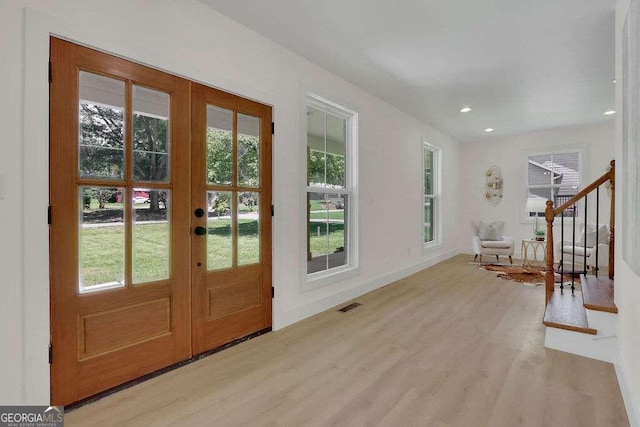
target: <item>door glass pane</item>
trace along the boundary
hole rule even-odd
[[[165,182],[169,180],[169,152],[170,144],[169,119],[170,97],[167,93],[134,85],[133,90],[133,179],[140,181]]]
[[[80,70],[79,81],[79,176],[83,178],[112,179],[124,179],[124,124],[125,85],[123,81],[86,72]]]
[[[228,185],[232,183],[233,163],[233,112],[213,105],[207,105],[207,182],[211,184],[219,184]]]
[[[121,188],[95,187],[79,187],[79,286],[80,292],[98,288],[124,286],[125,254],[124,207],[125,190]]]
[[[133,188],[133,202],[134,212],[132,248],[132,278],[134,284],[166,279],[170,278],[170,251],[171,239],[170,206],[170,190],[151,190],[140,188]]]
[[[208,191],[207,196],[208,213],[207,226],[207,266],[208,270],[214,270],[218,269],[229,268],[233,266],[233,258],[232,223],[231,219],[232,205],[232,192],[224,192]]]
[[[259,181],[260,147],[260,125],[261,121],[259,117],[255,117],[242,114],[238,114],[238,186],[258,187],[260,183]]]
[[[260,262],[260,224],[259,201],[259,193],[253,192],[243,192],[238,194],[238,265],[244,265],[258,263]]]
[[[308,195],[309,210],[308,215],[308,249],[307,253],[308,267],[308,273],[323,271],[327,269],[327,256],[329,252],[328,233],[328,217],[329,213],[327,209],[328,203],[327,195],[323,193],[310,192]]]

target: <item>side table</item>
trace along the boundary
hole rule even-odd
[[[523,261],[522,262],[522,266],[532,266],[534,262],[540,263],[538,262],[543,262],[543,265],[546,265],[547,254],[546,251],[547,241],[542,241],[534,240],[528,239],[530,240],[522,240],[522,244],[521,251]],[[540,248],[542,251],[542,261],[538,260],[538,252]]]

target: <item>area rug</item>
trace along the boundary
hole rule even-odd
[[[511,265],[484,264],[479,266],[480,268],[487,271],[498,272],[497,276],[502,279],[519,282],[529,286],[538,286],[544,284],[546,268],[534,266],[526,267]],[[564,282],[571,282],[571,275],[564,274]],[[556,273],[554,273],[555,282],[560,282],[560,275]]]

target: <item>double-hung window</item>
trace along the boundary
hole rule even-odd
[[[307,99],[307,174],[306,178],[307,226],[307,276],[311,280],[355,267],[355,203],[354,180],[357,115],[353,112],[321,98],[309,95]]]
[[[543,154],[529,155],[527,159],[527,195],[529,198],[538,197],[554,201],[554,208],[557,208],[579,192],[581,187],[581,152],[577,151],[556,152]],[[564,216],[573,216],[575,206],[566,210]]]
[[[438,192],[439,184],[439,150],[427,143],[423,143],[423,224],[423,241],[425,245],[434,243],[439,240],[439,223],[440,201]]]

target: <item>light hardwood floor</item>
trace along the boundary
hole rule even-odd
[[[356,299],[364,305],[346,314],[330,310],[276,332],[269,333],[66,414],[67,426],[84,425],[294,426],[315,425],[362,426],[627,426],[628,422],[613,365],[543,348],[544,328],[541,322],[544,308],[544,286],[533,287],[498,279],[495,274],[469,264],[471,257],[461,255]]]

